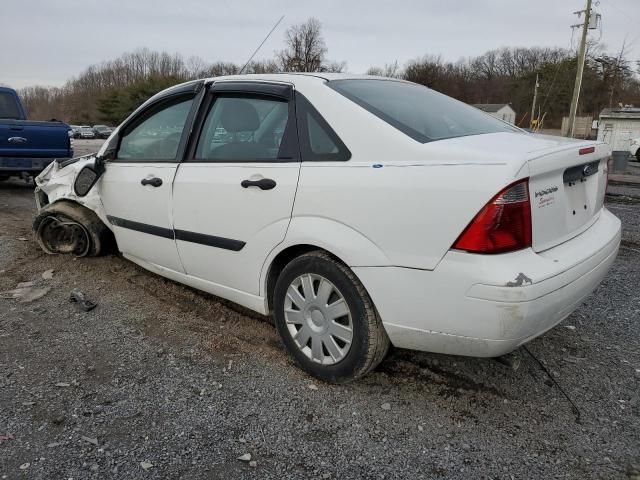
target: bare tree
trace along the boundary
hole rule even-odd
[[[286,47],[276,54],[279,65],[282,71],[297,72],[316,72],[325,70],[327,48],[321,32],[321,23],[317,19],[312,17],[304,23],[292,26],[288,28],[285,34],[285,41]]]
[[[401,69],[396,62],[367,70],[371,74],[401,78],[423,84],[467,103],[511,103],[518,113],[530,111],[533,86],[538,73],[540,78],[540,98],[549,125],[559,124],[568,107],[575,76],[576,56],[561,48],[534,47],[529,48],[500,48],[476,57],[450,62],[437,55],[428,55],[409,61]],[[52,118],[81,123],[96,123],[110,118],[115,123],[150,95],[173,84],[196,78],[238,74],[240,66],[230,62],[206,62],[196,57],[184,59],[179,55],[141,49],[88,68],[61,87],[29,87],[21,90],[20,94],[28,108],[30,118],[45,120]],[[634,62],[628,58],[625,47],[614,55],[607,55],[602,45],[591,44],[584,75],[581,111],[595,115],[605,106],[618,103],[640,105],[640,80],[633,70]],[[327,48],[322,37],[320,22],[313,18],[300,25],[292,26],[285,35],[286,48],[272,59],[252,61],[245,71],[253,73],[267,73],[285,70],[339,72],[345,69],[344,62],[332,62],[327,59]]]
[[[394,62],[389,64],[385,64],[384,67],[371,67],[366,71],[367,75],[381,76],[385,77],[394,78],[400,78],[405,74],[400,68],[396,59]]]

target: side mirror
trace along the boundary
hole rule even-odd
[[[98,172],[89,166],[85,166],[78,174],[74,183],[74,190],[77,196],[82,197],[86,196],[97,181],[100,176]]]

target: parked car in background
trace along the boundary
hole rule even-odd
[[[630,139],[630,144],[629,151],[635,158],[637,162],[640,162],[640,137],[636,137],[638,138],[634,138]]]
[[[65,159],[72,157],[73,153],[71,139],[69,134],[70,128],[67,124],[59,121],[28,121],[25,108],[15,90],[5,87],[0,87],[0,181],[12,176],[21,176],[27,178],[38,174],[56,158]]]
[[[503,355],[547,331],[568,316],[601,281],[616,257],[621,237],[621,222],[604,207],[609,148],[605,143],[529,134],[478,110],[425,87],[405,81],[338,74],[250,75],[222,77],[175,86],[152,97],[126,120],[97,154],[66,165],[54,164],[37,178],[35,232],[41,247],[49,253],[72,252],[78,255],[98,255],[114,237],[123,256],[151,271],[227,299],[263,314],[272,314],[286,348],[301,368],[327,381],[342,382],[363,376],[383,359],[390,345],[439,353],[488,357]]]
[[[96,135],[92,127],[90,126],[81,126],[79,130],[79,138],[84,139],[92,139],[96,137]]]
[[[113,128],[105,125],[94,125],[92,128],[97,139],[98,138],[103,139],[107,139],[111,134],[113,132]]]
[[[81,127],[77,125],[70,125],[70,127],[72,131],[72,135],[74,139],[78,139],[80,136],[80,129]]]

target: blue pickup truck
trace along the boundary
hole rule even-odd
[[[70,127],[65,123],[58,121],[27,121],[25,109],[15,90],[0,86],[0,180],[5,180],[11,176],[19,176],[26,179],[36,176],[55,159],[64,159],[73,157],[72,143],[69,133]]]

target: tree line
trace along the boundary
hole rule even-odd
[[[309,72],[340,72],[346,70],[346,63],[330,61],[319,21],[313,17],[306,22],[292,26],[284,34],[284,48],[270,59],[253,61],[246,65],[224,62],[208,63],[197,57],[184,58],[180,55],[141,49],[88,68],[61,87],[27,87],[19,91],[32,119],[45,120],[54,118],[77,124],[118,124],[143,102],[157,92],[172,85],[193,79],[242,73]],[[545,127],[558,127],[569,109],[577,63],[575,52],[560,48],[505,48],[487,51],[481,56],[450,62],[437,55],[428,55],[412,60],[401,66],[396,62],[370,68],[366,73],[403,79],[421,84],[470,104],[485,103],[510,103],[517,113],[517,124],[528,127],[536,75],[539,76],[538,114],[545,119]],[[633,63],[627,57],[624,47],[616,54],[607,53],[599,44],[590,44],[583,80],[578,114],[597,116],[602,108],[630,104],[640,105],[640,80],[634,69],[640,69],[640,62]]]

